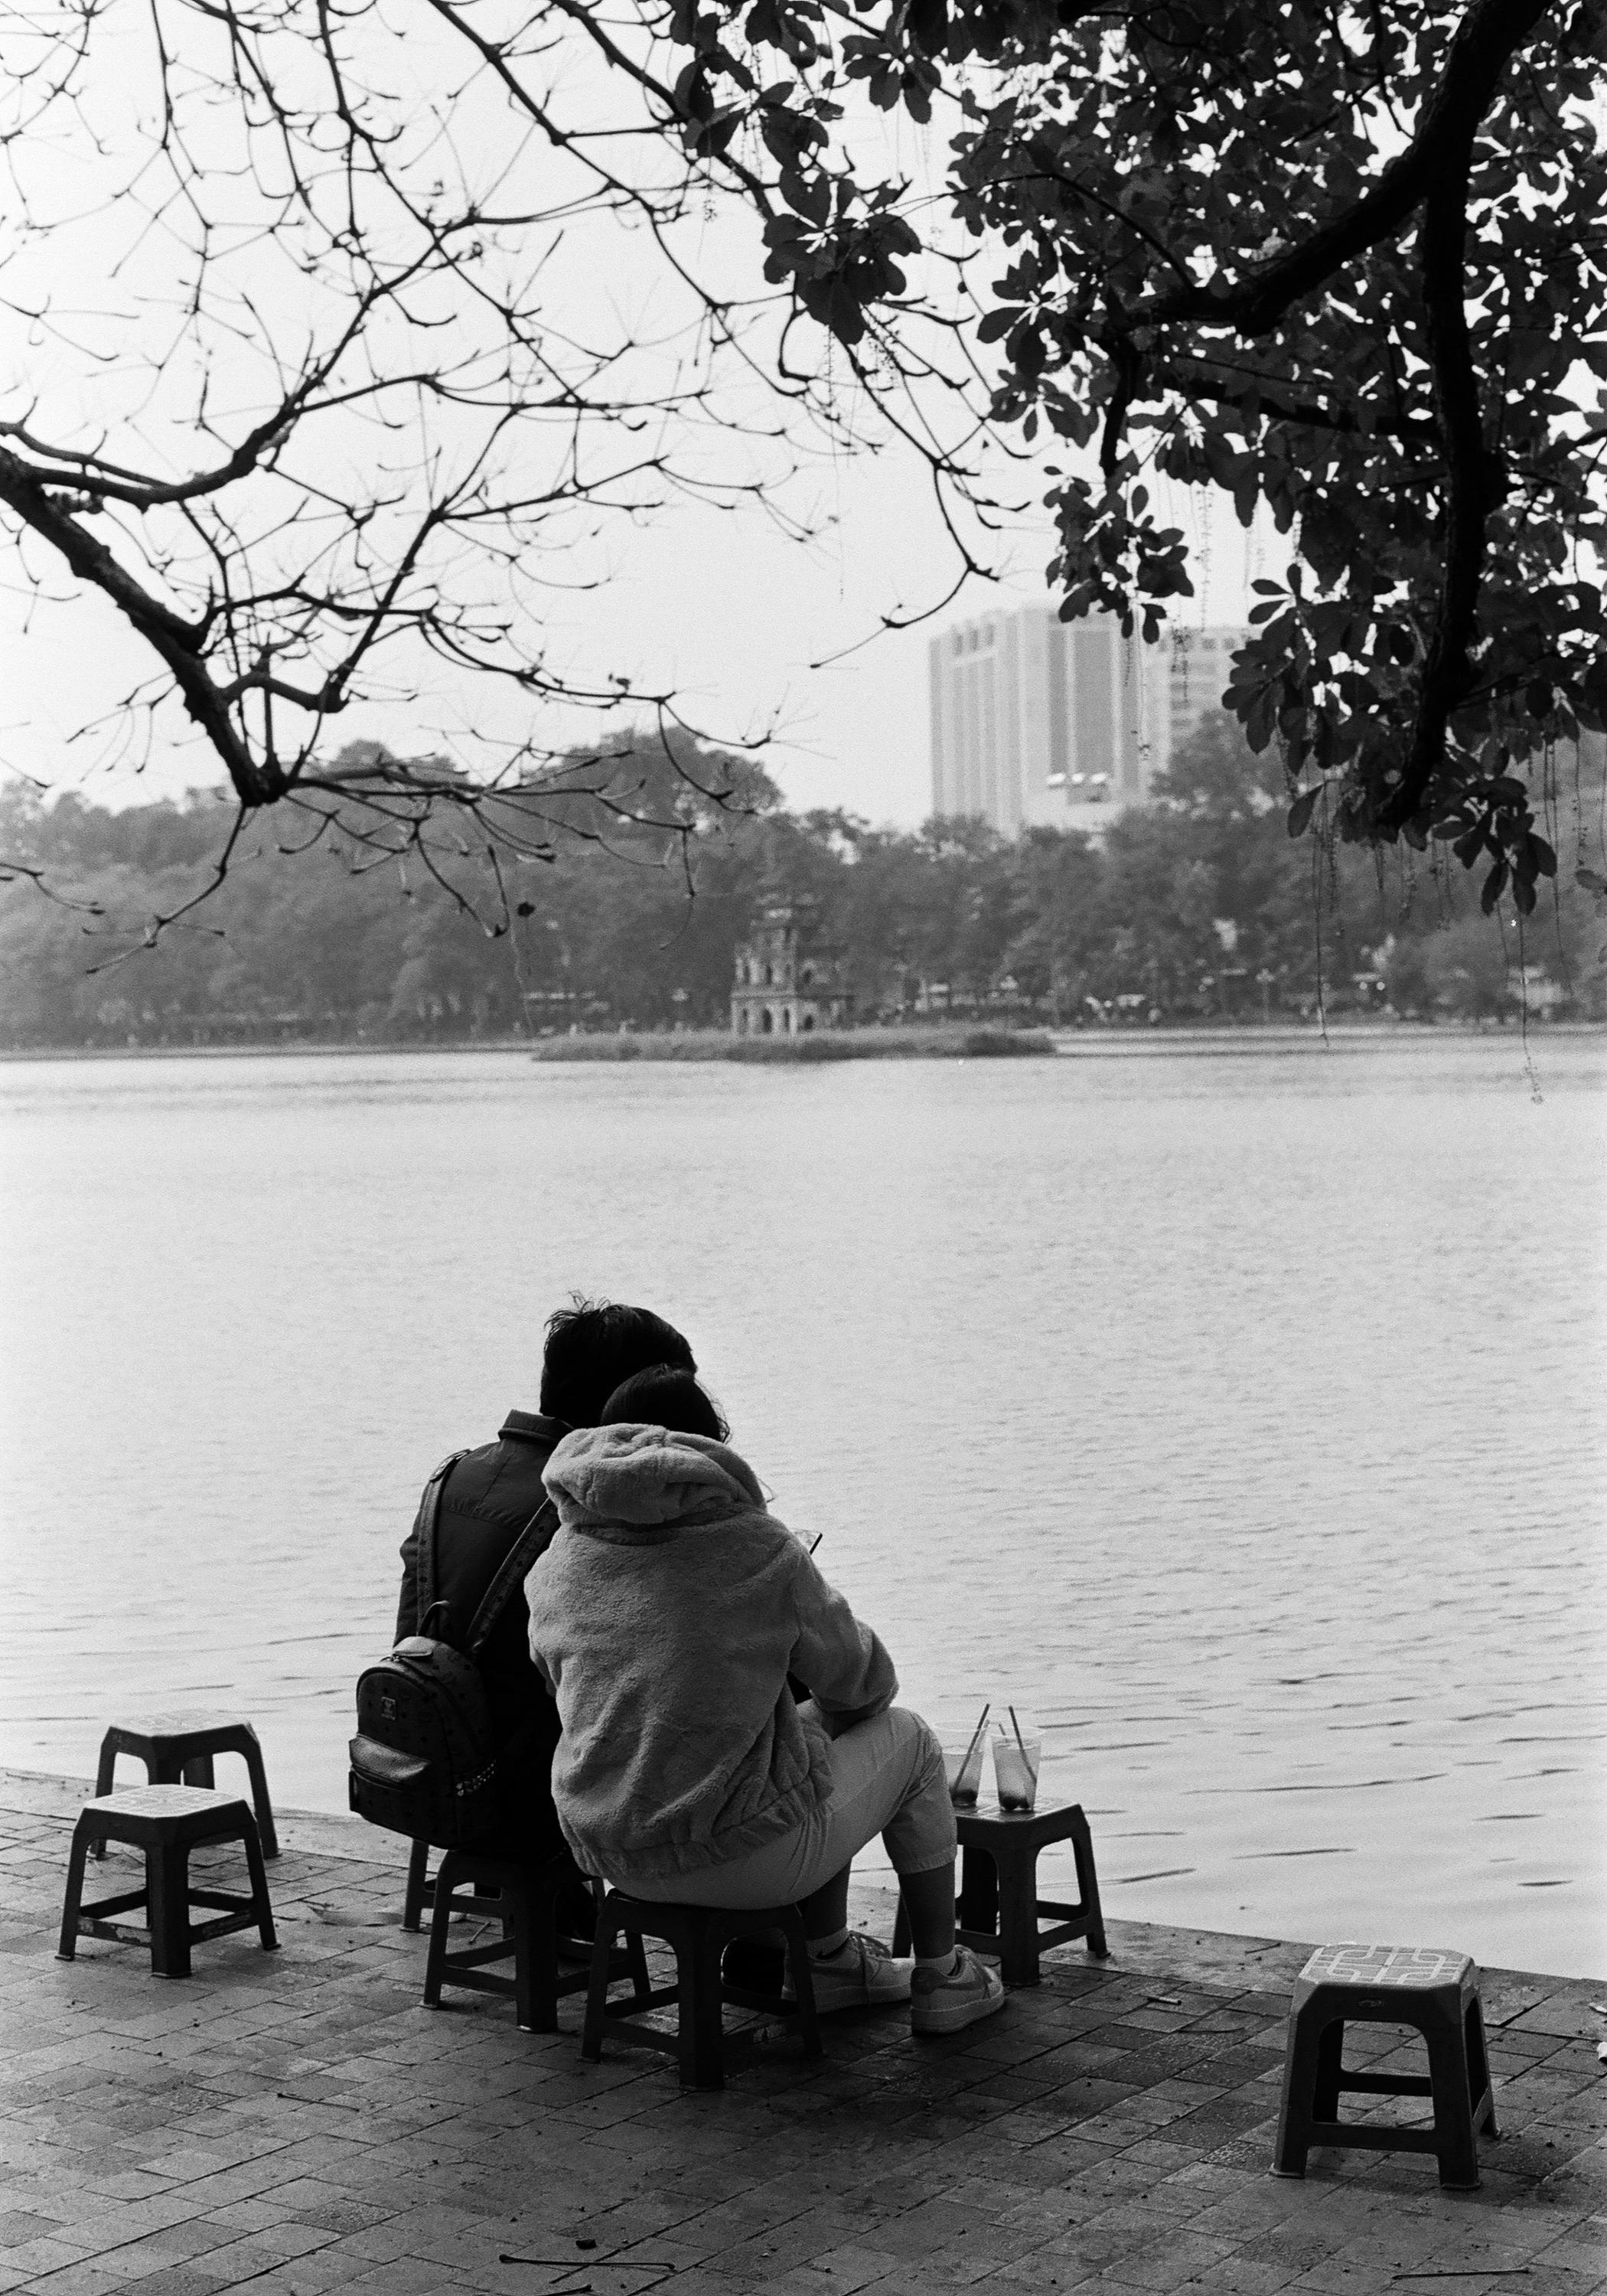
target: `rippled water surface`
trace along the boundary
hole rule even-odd
[[[389,1638],[398,1546],[423,1478],[445,1450],[489,1437],[508,1404],[534,1405],[542,1317],[573,1286],[649,1301],[683,1325],[782,1515],[826,1537],[818,1558],[889,1641],[911,1701],[947,1722],[1007,1697],[1044,1726],[1047,1790],[1088,1808],[1111,1912],[1261,1932],[1453,1944],[1507,1965],[1603,1972],[1603,1196],[1607,1062],[1599,1042],[1551,1039],[1539,1050],[1537,1100],[1507,1038],[1295,1054],[1160,1049],[1023,1063],[859,1063],[820,1070],[536,1066],[514,1054],[24,1063],[0,1070],[0,1177],[4,1187],[4,1633],[0,1762],[84,1773],[116,1710],[158,1702],[236,1702],[258,1720],[283,1803],[341,1807],[352,1679]]]

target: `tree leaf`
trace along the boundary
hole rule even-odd
[[[1318,783],[1300,794],[1291,806],[1287,818],[1287,833],[1291,840],[1297,840],[1306,832],[1317,801],[1323,792],[1324,783]]]

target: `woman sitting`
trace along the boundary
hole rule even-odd
[[[817,1570],[800,1541],[768,1512],[755,1473],[725,1441],[727,1429],[692,1374],[665,1368],[639,1374],[611,1396],[600,1426],[573,1431],[554,1448],[544,1475],[562,1526],[527,1579],[532,1657],[557,1700],[562,1732],[552,1770],[559,1822],[581,1867],[644,1899],[750,1910],[800,1904],[817,2005],[824,2011],[909,1999],[915,2033],[951,2033],[1003,2007],[998,1974],[955,1942],[955,1826],[940,1747],[924,1720],[892,1704],[898,1681],[884,1646]],[[899,1877],[915,1950],[913,1964],[847,1926],[850,1860],[879,1832]],[[788,1675],[809,1685],[811,1700],[796,1704]]]

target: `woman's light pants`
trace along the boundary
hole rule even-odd
[[[940,1744],[929,1726],[912,1711],[894,1708],[838,1735],[832,1747],[832,1785],[829,1795],[796,1830],[728,1862],[703,1866],[692,1874],[630,1884],[631,1894],[654,1902],[698,1904],[737,1910],[752,1910],[799,1903],[824,1886],[879,1832],[896,1872],[915,1874],[954,1864],[957,1837]]]

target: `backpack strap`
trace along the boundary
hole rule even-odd
[[[466,1644],[467,1656],[477,1659],[496,1624],[538,1554],[544,1552],[558,1522],[557,1510],[551,1498],[547,1498],[528,1522],[495,1575],[470,1627]]]
[[[439,1603],[438,1590],[437,1535],[443,1488],[451,1470],[468,1452],[461,1449],[447,1457],[437,1468],[423,1488],[413,1529],[417,1538],[415,1632]]]

